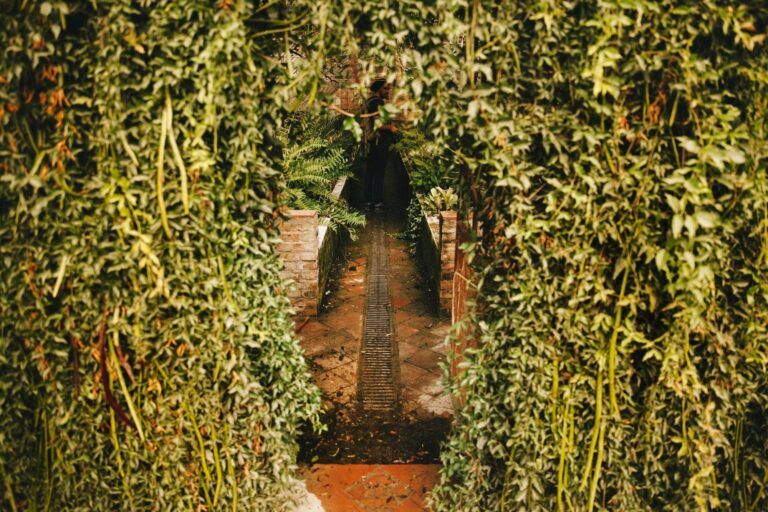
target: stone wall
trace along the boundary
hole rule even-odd
[[[321,218],[318,232],[318,305],[322,305],[324,294],[328,284],[333,265],[343,244],[347,241],[348,235],[343,229],[334,231],[329,228],[327,220]],[[333,191],[334,197],[348,200],[351,189],[351,182],[347,177],[343,177],[336,184]]]

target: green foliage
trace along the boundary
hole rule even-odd
[[[455,186],[457,178],[455,171],[449,164],[450,160],[446,159],[443,146],[431,140],[417,127],[410,127],[399,131],[398,139],[393,149],[400,154],[407,169],[413,190],[421,194],[428,194],[434,187],[450,187]]]
[[[451,188],[445,189],[438,187],[433,187],[430,191],[428,195],[424,196],[424,207],[431,213],[436,214],[443,211],[454,210],[458,204],[458,197],[455,191]]]
[[[333,197],[333,188],[339,178],[352,176],[352,171],[359,145],[355,142],[355,135],[344,128],[344,120],[338,116],[303,113],[287,125],[280,137],[283,147],[283,166],[286,185],[285,193],[287,205],[296,209],[317,210],[320,216],[328,218],[330,229],[345,228],[354,238],[357,228],[365,224],[365,216],[351,209],[343,198]]]
[[[768,115],[767,4],[729,0],[427,0],[272,3],[219,2],[216,7],[178,0],[165,2],[14,2],[0,31],[3,185],[0,191],[0,456],[4,485],[22,502],[53,510],[173,509],[236,508],[258,510],[284,507],[298,422],[317,413],[316,391],[308,385],[276,274],[274,214],[282,162],[272,151],[280,119],[295,105],[328,101],[316,91],[325,62],[351,54],[358,58],[361,84],[384,68],[402,96],[388,106],[410,110],[439,160],[459,172],[460,207],[483,228],[469,247],[477,294],[467,322],[476,327],[477,348],[470,350],[451,389],[466,400],[443,454],[442,481],[433,495],[435,511],[574,510],[765,510],[768,506],[767,376],[768,188],[766,166]],[[275,54],[299,45],[306,59],[283,66]],[[427,167],[423,187],[448,186]],[[100,375],[112,390],[117,407],[106,405]]]
[[[161,2],[6,2],[0,37],[0,181],[0,451],[3,510],[285,510],[290,503],[298,427],[307,420],[318,421],[319,393],[310,383],[278,272],[280,263],[274,251],[281,164],[275,141],[288,96],[312,84],[289,84],[287,71],[274,58],[283,42],[261,35],[275,26],[268,19],[309,18],[309,7],[270,2],[269,9],[242,2],[200,3],[176,0]]]
[[[422,208],[421,202],[415,194],[411,198],[406,213],[406,226],[402,233],[398,235],[407,243],[409,251],[412,255],[416,255],[418,242],[421,235],[424,212]]]
[[[402,1],[377,9],[364,2],[346,2],[338,17],[359,29],[359,37],[345,32],[338,46],[360,50],[363,73],[382,66],[393,71],[387,78],[411,97],[402,106],[415,114],[420,128],[459,169],[462,214],[473,213],[482,230],[469,249],[477,294],[467,322],[476,327],[477,348],[469,351],[452,389],[466,400],[443,454],[442,481],[433,496],[436,511],[563,510],[765,510],[768,506],[768,448],[764,434],[768,409],[766,259],[768,239],[766,164],[768,3],[762,2],[667,0]]]
[[[477,327],[478,348],[469,352],[461,377],[453,384],[467,399],[443,457],[443,479],[434,495],[436,510],[764,510],[767,506],[768,446],[764,435],[768,405],[766,314],[767,187],[766,176],[766,28],[768,9],[764,3],[663,1],[597,2],[479,2],[442,20],[440,30],[467,35],[464,51],[434,81],[435,111],[424,122],[447,127],[445,140],[462,163],[463,204],[473,208],[483,233],[470,249],[478,294],[470,319]]]

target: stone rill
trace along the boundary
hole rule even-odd
[[[367,297],[359,371],[360,379],[359,393],[360,405],[364,411],[386,412],[395,410],[398,402],[397,361],[393,336],[393,328],[390,293],[389,294],[386,236],[381,217],[377,215],[371,219],[372,236],[368,264],[368,276]]]
[[[324,431],[305,430],[300,440],[299,461],[314,472],[324,465],[338,465],[334,478],[357,468],[376,472],[375,478],[360,477],[361,486],[349,481],[338,495],[355,501],[354,507],[347,501],[335,508],[326,507],[326,511],[378,510],[372,503],[381,498],[382,510],[423,510],[420,505],[408,500],[417,494],[401,491],[391,478],[372,467],[409,468],[413,465],[438,463],[440,445],[451,425],[452,399],[441,384],[447,347],[445,340],[450,328],[450,321],[437,313],[423,269],[418,268],[401,234],[405,225],[405,206],[410,198],[402,195],[404,186],[393,182],[387,187],[387,179],[397,178],[397,169],[390,167],[385,178],[385,211],[371,212],[358,238],[346,245],[332,272],[322,309],[317,317],[297,317],[296,324],[314,381],[323,392],[324,411],[321,420],[326,427]],[[325,503],[323,496],[311,489]]]

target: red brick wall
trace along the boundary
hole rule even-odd
[[[440,213],[440,238],[439,242],[440,264],[440,270],[439,289],[438,293],[440,310],[449,314],[451,313],[453,304],[453,284],[455,268],[456,244],[457,212],[453,211],[445,211]]]
[[[339,87],[334,94],[334,105],[342,110],[352,113],[357,113],[361,106],[361,102],[356,90],[349,88]]]
[[[292,280],[294,284],[289,290],[288,295],[298,314],[308,315],[312,316],[317,315],[319,294],[318,285],[319,278],[318,261],[318,215],[316,210],[289,210],[281,229],[281,242],[277,247],[284,261],[283,278]]]

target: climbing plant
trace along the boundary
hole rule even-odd
[[[286,506],[298,423],[317,414],[316,392],[308,384],[280,290],[273,247],[280,191],[277,133],[282,116],[299,104],[328,106],[318,85],[328,59],[352,55],[361,87],[384,69],[397,94],[380,122],[399,109],[409,112],[459,172],[462,213],[473,213],[477,236],[468,245],[476,299],[466,322],[475,326],[475,348],[468,351],[451,387],[463,404],[443,455],[442,481],[432,496],[435,510],[762,510],[768,507],[766,441],[766,210],[767,7],[763,3],[720,0],[612,0],[264,2],[38,2],[14,1],[0,31],[0,112],[2,169],[0,243],[0,457],[5,498],[16,509],[70,510],[239,508],[259,510]],[[297,45],[305,59],[280,59]]]
[[[766,6],[757,3],[664,1],[532,2],[474,2],[449,12],[465,35],[456,59],[444,58],[446,69],[430,94],[450,96],[456,107],[424,118],[438,128],[442,119],[452,137],[445,142],[461,164],[465,207],[474,209],[480,235],[469,247],[478,295],[469,320],[476,325],[477,348],[467,353],[462,372],[452,385],[465,398],[458,423],[444,451],[442,481],[434,495],[436,510],[762,510],[768,503],[764,490],[768,471],[764,431],[768,393],[766,367],[766,141]]]
[[[346,3],[338,18],[350,20],[344,46],[360,53],[362,70],[384,68],[419,126],[459,168],[463,216],[473,212],[477,237],[466,246],[474,274],[475,302],[465,323],[475,326],[475,348],[467,352],[451,387],[463,404],[444,452],[441,483],[432,496],[436,511],[532,510],[761,510],[768,506],[768,450],[764,436],[768,394],[766,366],[766,142],[768,6],[758,2],[660,0],[405,2]]]
[[[279,58],[287,19],[311,20],[311,7],[302,4],[174,1],[157,2],[6,2],[0,37],[0,309],[0,470],[3,510],[283,510],[290,506],[297,431],[302,422],[318,419],[318,392],[309,382],[279,275],[275,247],[280,198],[280,153],[275,134],[292,98],[312,84],[293,79]]]

